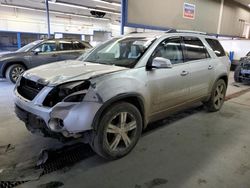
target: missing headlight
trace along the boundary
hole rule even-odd
[[[81,102],[84,98],[87,92],[87,90],[81,90],[83,91],[75,92],[69,95],[62,100],[65,102]]]
[[[86,91],[89,87],[90,86],[90,82],[88,81],[79,81],[75,82],[72,82],[64,84],[57,86],[54,89],[53,88],[45,99],[43,103],[44,106],[52,107],[58,103],[62,101],[69,102],[78,102],[82,101],[85,95]],[[84,91],[85,89],[85,93],[80,91]]]

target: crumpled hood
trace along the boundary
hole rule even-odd
[[[74,60],[69,60],[65,61],[62,61],[49,64],[37,67],[29,70],[25,72],[23,76],[28,79],[49,85],[56,85],[67,82],[71,81],[82,80],[86,80],[92,77],[94,77],[109,73],[127,69],[127,68],[110,65],[106,65],[93,63],[85,62]]]

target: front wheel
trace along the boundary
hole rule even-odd
[[[226,91],[227,89],[226,84],[224,80],[220,79],[214,85],[210,98],[205,104],[206,107],[209,112],[215,112],[220,110],[224,103],[225,99]]]
[[[120,158],[128,154],[134,147],[138,141],[140,137],[142,130],[142,118],[140,113],[138,109],[133,105],[125,102],[120,102],[122,103],[117,103],[113,105],[104,112],[99,123],[96,134],[95,132],[92,138],[91,145],[95,152],[105,158],[113,160]]]
[[[234,78],[235,82],[242,82],[241,75],[241,66],[239,66],[241,65],[237,66],[234,72]]]
[[[8,81],[15,84],[18,79],[26,69],[25,68],[23,65],[18,64],[14,64],[14,65],[9,66],[6,71],[6,77]]]

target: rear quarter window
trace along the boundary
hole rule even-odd
[[[214,52],[217,56],[217,57],[221,57],[226,56],[226,54],[222,46],[218,40],[212,39],[206,39],[207,42],[210,46]]]

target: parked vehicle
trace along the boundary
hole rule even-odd
[[[223,104],[228,82],[228,77],[230,66],[229,60],[217,39],[204,35],[198,34],[173,32],[164,34],[138,33],[112,39],[93,49],[82,61],[76,60],[64,61],[38,67],[25,72],[16,84],[15,93],[16,114],[26,125],[27,129],[33,133],[37,133],[46,137],[51,137],[59,139],[72,138],[78,138],[88,142],[97,153],[105,158],[116,159],[125,156],[133,149],[140,137],[142,130],[146,128],[149,123],[164,118],[169,114],[197,102],[203,102],[210,113],[220,110]]]
[[[231,39],[233,40],[223,39],[225,40],[220,40],[220,42],[224,49],[229,53],[233,53],[232,62],[232,69],[235,70],[235,69],[240,63],[241,58],[245,57],[250,51],[250,40],[244,39]]]
[[[241,82],[250,83],[250,53],[248,53],[246,57],[242,58],[241,59],[238,66],[236,68],[234,74],[234,78],[235,82]]]
[[[91,45],[86,42],[79,41],[68,39],[49,39],[45,40],[39,40],[31,43],[23,47],[15,52],[8,52],[0,53],[0,78],[7,78],[9,82],[15,83],[19,77],[25,70],[42,65],[53,62],[62,60],[75,59],[85,52],[85,50],[91,48]]]

